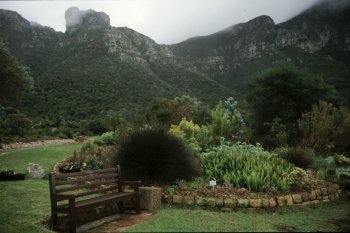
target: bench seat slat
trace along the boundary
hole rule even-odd
[[[135,193],[121,192],[123,193],[117,193],[96,197],[86,200],[77,201],[75,204],[75,208],[79,209],[95,207],[103,205],[114,200],[119,200],[128,199],[136,195]],[[69,206],[66,204],[64,205],[57,206],[57,211],[60,212],[65,212],[69,211]]]

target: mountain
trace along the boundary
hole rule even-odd
[[[93,10],[82,11],[75,7],[71,7],[65,12],[66,26],[66,33],[57,32],[50,28],[29,22],[14,11],[0,10],[0,40],[4,41],[14,55],[30,68],[35,82],[35,93],[31,98],[26,100],[27,110],[35,115],[46,116],[51,118],[59,116],[76,119],[92,118],[98,115],[105,115],[109,111],[119,111],[123,110],[132,111],[143,109],[153,98],[162,96],[171,98],[185,94],[193,96],[209,104],[213,104],[234,94],[231,90],[214,81],[204,74],[190,69],[177,61],[171,50],[165,45],[159,45],[149,38],[129,28],[117,28],[110,25],[109,16],[102,12],[97,12]]]
[[[277,24],[268,16],[263,15],[244,23],[237,24],[213,34],[212,35],[192,38],[178,44],[169,46],[176,57],[200,72],[207,74],[214,80],[240,93],[244,93],[246,83],[262,70],[273,66],[279,63],[291,62],[314,73],[323,75],[326,81],[334,86],[350,104],[350,1],[344,0],[327,0],[321,2],[284,23]]]
[[[108,14],[92,10],[82,11],[75,7],[70,8],[65,12],[66,26],[66,33],[57,32],[52,29],[28,21],[15,12],[6,10],[0,10],[0,40],[5,42],[15,56],[30,68],[35,82],[35,93],[25,101],[26,110],[33,115],[52,118],[59,116],[75,119],[87,119],[105,115],[109,111],[138,111],[144,108],[153,98],[162,96],[171,98],[185,94],[195,97],[208,104],[213,104],[230,96],[243,100],[247,83],[261,71],[281,63],[291,62],[316,74],[323,75],[326,81],[334,86],[350,105],[350,2],[346,0],[325,0],[287,21],[277,25],[269,16],[263,15],[246,22],[234,25],[211,35],[192,38],[174,45],[160,45],[148,37],[126,27],[111,27]]]

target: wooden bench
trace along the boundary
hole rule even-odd
[[[104,169],[92,171],[59,174],[52,172],[49,175],[50,195],[51,201],[51,211],[52,225],[54,229],[56,228],[58,219],[58,213],[64,213],[69,215],[69,231],[75,233],[77,225],[77,215],[81,211],[105,205],[114,202],[118,204],[118,212],[123,208],[123,202],[126,200],[132,200],[135,204],[136,213],[140,214],[140,207],[139,186],[141,185],[141,181],[121,181],[121,176],[120,168],[119,164],[116,168]],[[126,193],[124,190],[125,185],[132,187],[133,188]],[[62,203],[63,200],[67,203]]]

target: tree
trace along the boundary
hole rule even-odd
[[[2,43],[0,41],[0,65],[1,63],[0,70],[0,104],[4,104],[9,102],[13,102],[15,103],[19,102],[24,93],[28,91],[32,88],[33,84],[33,80],[28,71],[28,68],[19,63],[11,54],[7,47]]]
[[[298,118],[300,118],[302,113],[311,109],[312,105],[321,100],[336,102],[336,93],[333,87],[325,83],[321,76],[313,75],[304,70],[299,69],[292,65],[284,65],[266,70],[249,84],[249,91],[247,99],[251,106],[254,121],[253,126],[256,136],[262,136],[266,135],[270,132],[272,123],[278,118],[280,124],[285,125],[289,131],[289,135],[293,135],[291,139],[295,138],[296,122]]]
[[[16,135],[23,136],[30,130],[32,123],[30,119],[25,115],[21,113],[17,113],[15,114],[9,114],[7,117],[7,121],[6,119],[7,126],[10,130],[11,133]]]

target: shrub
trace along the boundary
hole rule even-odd
[[[102,135],[95,138],[94,143],[100,146],[111,145],[117,144],[116,143],[116,138],[115,138],[116,136],[114,132],[105,132],[107,133],[103,133]]]
[[[202,149],[199,141],[200,141],[201,137],[199,137],[201,131],[201,127],[199,125],[195,124],[194,124],[192,120],[188,121],[184,117],[178,125],[171,125],[169,132],[170,133],[178,137],[183,139],[190,147],[193,151],[197,153],[201,152]]]
[[[201,157],[201,166],[206,175],[217,180],[217,181],[230,183],[236,187],[246,187],[251,191],[266,191],[275,190],[279,192],[288,192],[293,182],[288,175],[292,172],[294,166],[286,161],[271,155],[257,156],[245,151],[238,151],[234,148],[227,147],[224,149],[219,149],[216,151],[212,151],[208,153],[203,153]]]
[[[339,152],[341,153],[350,151],[349,143],[348,139],[350,136],[350,111],[345,108],[339,108],[335,107],[331,104],[326,102],[320,101],[318,104],[313,106],[311,111],[303,114],[301,118],[298,122],[299,128],[302,134],[302,144],[311,148],[318,153],[325,154],[332,152]]]
[[[311,185],[311,181],[306,171],[301,168],[297,167],[294,167],[291,173],[288,175],[292,181],[293,190],[294,189],[298,189],[298,190],[306,188],[309,189]]]
[[[350,167],[350,158],[347,157],[343,155],[336,155],[334,159],[335,159],[335,163],[337,166],[338,167]]]
[[[339,178],[339,174],[338,174],[336,169],[334,168],[327,168],[325,169],[321,169],[317,171],[317,174],[318,178],[329,181],[334,182],[338,182]]]
[[[185,145],[182,140],[173,135],[169,134],[163,130],[148,130],[136,131],[120,144],[120,148],[116,156],[116,162],[114,163],[121,165],[123,172],[123,178],[128,179],[135,179],[142,180],[144,184],[157,183],[164,183],[173,182],[178,179],[189,179],[199,174],[198,162]]]
[[[62,164],[61,168],[67,171],[72,170],[80,169],[91,170],[102,169],[105,162],[103,156],[101,156],[101,152],[100,148],[96,145],[92,143],[89,142],[84,144],[79,152],[74,151],[73,155],[68,158],[67,164]]]
[[[285,148],[281,148],[277,150],[276,151],[277,155],[281,158],[286,160],[298,167],[305,169],[306,169],[310,168],[313,164],[313,160],[315,156],[314,152],[310,149],[309,148],[293,147],[289,147]]]

